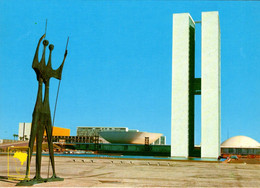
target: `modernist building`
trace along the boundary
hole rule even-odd
[[[160,145],[165,145],[166,137],[159,133],[138,132],[140,130],[132,130],[125,127],[77,127],[77,136],[70,136],[70,129],[63,128],[57,127],[53,127],[53,134],[52,136],[53,142],[68,143],[93,143],[97,144],[102,143],[110,143],[133,144],[145,144],[145,140],[149,140],[149,144]],[[29,140],[30,136],[31,127],[31,123],[19,123],[19,132],[18,136],[19,136],[18,140],[22,141],[23,140]],[[44,131],[44,141],[47,141],[46,133]],[[101,136],[101,134],[102,133],[105,135]]]
[[[234,155],[249,156],[251,155],[260,157],[260,143],[257,141],[249,137],[245,136],[235,136],[228,139],[221,144],[221,152],[223,156],[230,155]]]
[[[148,145],[153,144],[158,140],[161,138],[162,134],[158,133],[140,132],[138,130],[134,131],[130,131],[102,131],[99,133],[101,137],[102,137],[110,143],[127,144],[139,144]],[[159,141],[158,142],[159,145]]]
[[[152,144],[155,145],[166,145],[166,136],[161,136]]]
[[[99,133],[102,131],[128,131],[128,128],[126,127],[77,127],[77,136],[84,137],[88,137],[92,138],[97,137],[94,139],[95,143],[97,139],[99,141],[97,142],[104,143],[109,143],[109,142],[101,137]]]
[[[94,136],[53,136],[52,139],[54,143],[67,143],[65,144],[72,143],[96,143],[94,144],[104,143],[103,140],[98,137]],[[47,136],[44,136],[44,141],[47,142]]]
[[[172,130],[171,151],[171,156],[176,157],[189,157],[193,155],[194,149],[194,99],[195,95],[201,95],[201,157],[206,158],[218,158],[220,155],[220,29],[218,12],[202,12],[201,29],[201,78],[195,78],[195,23],[189,13],[177,14],[173,14],[172,65],[172,111],[171,126]]]
[[[129,129],[126,127],[77,127],[77,136],[80,137],[99,137],[99,142],[104,143],[109,143],[130,144],[145,144],[145,139],[150,143],[148,144],[161,145],[165,145],[166,141],[166,137],[159,133],[157,133],[139,132],[139,130],[135,130]]]
[[[18,140],[29,140],[30,136],[31,128],[31,123],[19,123],[18,138]]]
[[[126,127],[77,127],[77,136],[99,136],[99,132],[102,131],[128,131],[128,128]]]

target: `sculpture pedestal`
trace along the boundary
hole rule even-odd
[[[45,183],[49,182],[60,181],[64,181],[64,178],[56,177],[53,177],[49,178],[37,178],[39,179],[34,178],[30,180],[23,180],[16,184],[16,186],[33,186],[35,184]]]

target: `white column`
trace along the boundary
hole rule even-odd
[[[201,106],[201,158],[217,158],[220,154],[220,96],[220,34],[219,17],[218,12],[203,12],[202,15],[202,51],[202,69],[201,73],[202,77]]]
[[[189,88],[189,28],[190,26],[194,27],[194,22],[191,17],[188,13],[181,14],[173,14],[173,21],[172,58],[172,97],[171,132],[171,157],[188,157],[189,153],[189,149],[188,145],[189,141]]]

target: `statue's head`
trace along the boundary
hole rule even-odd
[[[51,52],[54,48],[54,45],[52,44],[49,45],[49,49]]]
[[[48,40],[44,40],[43,43],[44,46],[48,46],[49,43]]]

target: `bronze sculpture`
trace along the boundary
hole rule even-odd
[[[64,58],[62,63],[58,69],[54,70],[52,69],[51,60],[52,50],[54,49],[54,45],[50,44],[49,47],[50,52],[48,61],[47,66],[45,60],[45,50],[49,43],[48,40],[44,40],[43,43],[44,47],[42,57],[39,63],[38,56],[39,47],[41,42],[45,36],[45,33],[39,40],[33,61],[32,67],[36,73],[38,84],[38,90],[36,102],[33,113],[32,117],[31,136],[30,134],[29,146],[30,150],[27,159],[26,176],[24,180],[16,185],[31,185],[48,181],[63,181],[63,179],[56,176],[54,160],[54,156],[52,140],[52,125],[50,108],[49,101],[49,82],[51,77],[61,80],[62,71],[67,54],[67,48],[65,51]],[[41,170],[42,143],[43,139],[44,130],[46,130],[47,140],[48,142],[50,159],[53,173],[52,177],[47,179],[43,179],[40,174]],[[36,173],[34,178],[30,181],[28,176],[34,143],[36,138]],[[44,100],[42,97],[42,87],[44,83],[45,85]]]

